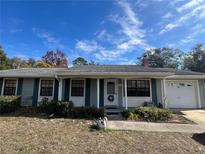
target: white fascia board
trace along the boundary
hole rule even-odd
[[[205,75],[172,75],[174,76],[169,76],[165,78],[167,79],[205,79]]]

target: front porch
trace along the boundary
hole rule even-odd
[[[72,101],[74,104],[74,106],[83,106],[87,107],[94,106],[98,108],[105,108],[105,113],[110,113],[121,112],[122,110],[126,110],[131,108],[135,108],[144,104],[144,102],[153,102],[154,106],[161,102],[161,96],[162,96],[160,88],[161,88],[161,80],[157,79],[152,79],[148,78],[144,79],[138,78],[80,78],[74,77],[76,78],[63,78],[59,79],[58,100],[68,101]]]

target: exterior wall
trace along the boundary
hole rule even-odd
[[[22,91],[21,106],[32,106],[33,97],[33,93],[34,87],[33,89],[34,85],[34,79],[25,79],[24,77],[23,82]]]
[[[200,95],[201,103],[201,107],[204,108],[205,108],[205,80],[200,80],[198,81],[199,85]]]
[[[90,92],[91,90],[90,95],[90,106],[97,106],[97,79],[91,79],[90,82]]]
[[[145,103],[143,102],[151,102],[152,100],[152,87],[151,80],[150,79],[146,79],[146,80],[150,80],[150,97],[135,97],[127,96],[127,104],[128,108],[134,108],[140,106],[141,106]],[[125,103],[123,103],[122,107],[125,107]],[[125,100],[125,98],[123,95],[123,100]],[[124,84],[123,87],[124,89]]]
[[[151,102],[152,101],[151,97],[127,97],[128,107],[136,107],[141,106],[145,103],[143,102]],[[122,107],[125,107],[125,103],[124,106]]]

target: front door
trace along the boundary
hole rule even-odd
[[[114,105],[114,106],[118,105],[118,80],[116,79],[105,79],[105,89],[104,87],[105,91],[105,96],[104,101],[105,99],[105,105],[109,106],[110,104],[111,106]]]

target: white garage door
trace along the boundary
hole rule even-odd
[[[196,87],[196,83],[193,81],[168,81],[166,82],[167,100],[167,107],[170,108],[197,108],[197,102]]]

